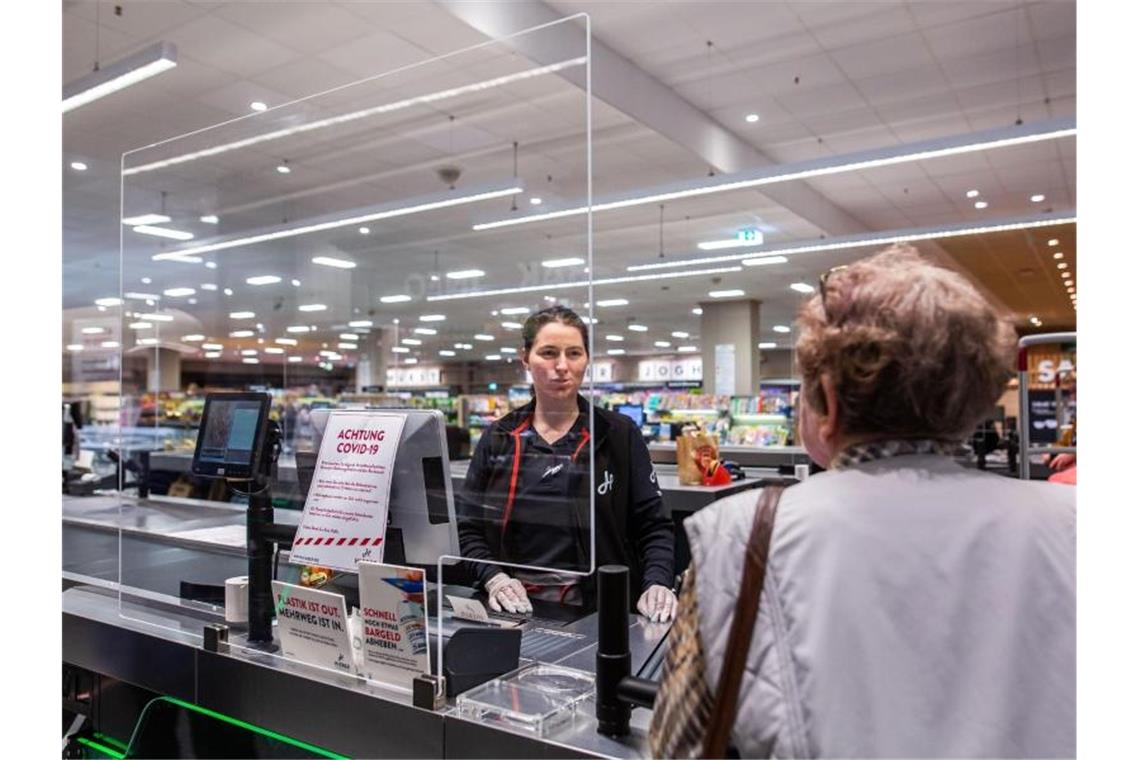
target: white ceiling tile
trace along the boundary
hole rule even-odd
[[[784,109],[795,116],[802,119],[809,116],[865,108],[866,102],[860,94],[849,82],[839,82],[833,84],[807,88],[778,96],[777,100]]]
[[[358,17],[332,3],[312,3],[308,2],[292,3],[286,8],[277,3],[261,3],[238,2],[226,4],[216,11],[217,15],[269,39],[307,54],[315,54],[365,35],[370,31],[369,24],[361,24]]]
[[[851,11],[858,9],[858,13],[824,22],[807,19],[811,32],[825,49],[833,50],[912,32],[916,29],[912,14],[904,5],[879,3],[857,3],[846,2],[832,4],[833,9]]]
[[[843,72],[825,55],[813,55],[805,58],[783,62],[750,70],[747,75],[766,94],[777,97],[802,90],[813,89],[846,81]]]
[[[299,57],[297,51],[267,39],[252,31],[213,15],[205,15],[167,31],[164,38],[177,44],[180,50],[196,58],[205,64],[241,76],[248,77],[284,64]],[[217,44],[223,39],[226,44]]]
[[[1027,9],[1028,15],[1035,35],[1040,39],[1063,37],[1075,39],[1076,21],[1076,3],[1069,0],[1053,0],[1049,2],[1031,3]]]
[[[934,61],[921,34],[914,32],[887,38],[877,39],[831,51],[831,54],[846,75],[852,79],[861,79],[887,73],[932,65]]]
[[[933,53],[941,59],[957,59],[974,55],[980,55],[999,50],[1032,43],[1031,29],[1021,6],[1011,10],[1005,10],[971,18],[964,21],[936,26],[922,31]]]
[[[927,96],[945,92],[949,97],[949,88],[945,77],[940,67],[934,64],[929,64],[856,80],[855,85],[869,103],[877,105],[904,100],[918,96]]]
[[[353,82],[358,78],[351,73],[320,59],[305,58],[262,73],[253,78],[252,83],[280,93],[285,96],[286,100],[274,101],[261,97],[255,98],[270,105],[278,105],[289,100],[305,97]]]
[[[884,133],[884,125],[880,117],[873,109],[864,106],[835,112],[825,112],[803,117],[802,122],[811,132],[828,140],[850,133],[876,129],[881,137]]]
[[[394,70],[396,68],[429,60],[433,57],[431,53],[407,41],[388,32],[381,31],[336,47],[317,55],[318,59],[359,77],[373,76]]]

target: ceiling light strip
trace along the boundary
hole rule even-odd
[[[511,294],[546,291],[567,288],[610,285],[683,277],[736,272],[743,271],[741,266],[730,266],[698,270],[690,270],[642,275],[630,275],[573,282],[548,284],[510,288],[429,296],[426,300],[430,302],[486,297]]]
[[[827,242],[766,247],[748,252],[682,260],[633,265],[628,266],[626,270],[632,272],[732,262],[741,262],[747,266],[751,265],[748,260],[757,258],[756,265],[771,263],[770,261],[758,261],[776,255],[784,256],[804,253],[828,251],[982,234],[1039,228],[1076,223],[1075,213],[1067,212],[1064,216],[1055,218],[1025,217],[1005,220],[986,225],[979,225],[973,222],[937,227],[913,228],[835,238]]]
[[[153,76],[177,65],[177,48],[173,43],[159,42],[127,57],[96,70],[65,86],[63,90],[62,112],[67,113],[74,109]]]
[[[180,164],[199,159],[306,132],[347,123],[361,119],[447,99],[557,72],[576,66],[585,65],[585,56],[466,85],[406,99],[266,133],[126,169],[122,171],[123,177]]]
[[[357,224],[361,222],[398,217],[470,203],[523,193],[523,188],[515,183],[509,187],[495,186],[489,189],[458,197],[448,197],[451,191],[423,196],[409,205],[383,204],[366,214],[277,229],[267,232],[153,255],[152,260],[183,260],[190,255],[222,250]]]
[[[1076,134],[1075,120],[1068,118],[971,133],[944,138],[767,167],[725,175],[712,179],[705,178],[661,185],[644,194],[594,203],[593,211],[598,212],[736,190],[917,161],[933,159],[1072,136]],[[586,205],[545,213],[519,216],[473,225],[472,229],[478,231],[561,218],[586,213]]]

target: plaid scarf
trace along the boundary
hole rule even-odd
[[[954,454],[959,446],[958,442],[943,441],[932,439],[889,439],[851,445],[833,457],[831,464],[831,469],[843,469],[862,463],[891,457],[909,455],[934,455],[950,456]]]

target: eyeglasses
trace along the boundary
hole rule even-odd
[[[847,269],[849,265],[839,265],[829,269],[819,276],[819,289],[821,301],[821,307],[824,313],[825,321],[830,325],[831,319],[827,309],[827,284],[831,276],[837,272]]]

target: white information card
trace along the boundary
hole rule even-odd
[[[359,560],[382,561],[393,465],[405,421],[404,415],[338,410],[330,413],[303,513],[290,556],[292,564],[316,565],[354,573]]]
[[[358,566],[362,623],[362,651],[361,672],[369,679],[410,688],[414,677],[429,671],[427,616],[425,606],[425,591],[424,572],[420,569],[360,561]]]
[[[279,636],[284,656],[311,664],[355,674],[356,670],[352,650],[343,595],[272,580]]]

